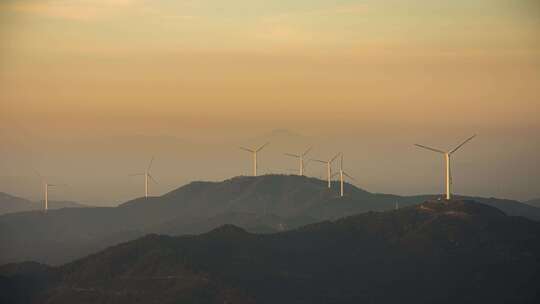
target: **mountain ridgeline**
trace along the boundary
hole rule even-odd
[[[540,207],[540,198],[536,198],[538,199],[533,199],[525,202],[526,204],[536,207]]]
[[[115,246],[71,263],[56,267],[48,267],[34,263],[11,264],[0,268],[0,300],[11,303],[241,303],[294,303],[298,304],[341,303],[538,303],[540,278],[540,223],[520,217],[507,216],[498,209],[471,201],[458,200],[448,202],[432,201],[391,211],[366,213],[331,221],[326,221],[279,233],[269,234],[253,234],[233,225],[225,225],[202,235],[173,237],[153,234]]]
[[[0,216],[0,264],[25,261],[33,261],[58,265],[93,253],[112,245],[131,240],[149,233],[174,235],[203,233],[225,224],[234,224],[250,232],[267,233],[288,230],[308,224],[366,212],[394,209],[397,202],[402,207],[434,198],[434,195],[404,197],[395,195],[371,193],[345,183],[345,196],[340,198],[337,190],[339,184],[334,182],[331,189],[327,188],[326,182],[318,179],[294,175],[265,175],[256,177],[237,177],[221,182],[193,182],[159,197],[140,198],[125,203],[117,207],[71,208],[50,211],[45,214],[41,212],[25,212]],[[472,198],[477,201],[496,207],[510,215],[526,216],[533,219],[540,219],[540,209],[514,201],[483,198]]]
[[[34,202],[23,198],[17,197],[0,191],[0,215],[11,213],[21,212],[28,211],[37,210],[41,210],[43,206],[42,202]],[[49,201],[48,204],[49,209],[74,208],[88,207],[86,206],[75,202],[67,201]]]

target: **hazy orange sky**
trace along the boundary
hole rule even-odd
[[[319,145],[321,155],[345,149],[351,154],[350,169],[367,190],[409,194],[441,191],[439,158],[409,148],[416,140],[446,148],[472,133],[481,134],[464,159],[475,163],[457,164],[455,169],[471,168],[457,185],[457,192],[525,199],[540,196],[539,135],[540,127],[540,3],[534,0],[430,0],[346,1],[308,0],[288,1],[238,0],[223,1],[117,0],[5,0],[0,3],[0,135],[3,139],[0,190],[28,197],[39,197],[30,167],[35,167],[58,179],[71,181],[72,187],[62,192],[63,198],[100,203],[116,203],[139,194],[136,182],[122,179],[134,163],[145,162],[152,155],[178,154],[178,159],[162,156],[162,161],[184,162],[180,154],[191,158],[189,171],[158,167],[164,180],[156,189],[163,192],[195,178],[218,179],[249,172],[242,154],[202,152],[262,140],[274,129],[287,129],[307,136],[301,141],[290,140],[290,149],[300,149],[305,145]],[[112,138],[122,138],[106,158],[106,149]],[[285,140],[268,153],[280,154],[288,147]],[[118,165],[116,157],[132,156],[134,162]],[[83,179],[73,165],[82,163],[87,176]],[[268,163],[273,169],[282,166],[278,157]],[[147,142],[152,137],[160,143],[150,148]],[[413,167],[423,175],[407,176]],[[172,142],[177,151],[164,151]],[[212,169],[203,165],[214,160]]]

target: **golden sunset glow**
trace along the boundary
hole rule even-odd
[[[32,175],[24,155],[53,174],[67,179],[77,158],[87,159],[87,164],[96,164],[104,160],[97,154],[104,146],[88,144],[78,146],[72,143],[92,139],[132,135],[173,137],[205,144],[212,142],[228,147],[280,128],[319,138],[320,142],[345,143],[358,162],[353,170],[369,189],[407,193],[439,189],[439,183],[429,188],[392,184],[390,175],[405,176],[415,164],[422,164],[418,155],[411,153],[414,165],[401,159],[410,166],[391,172],[381,159],[395,156],[397,147],[387,145],[382,138],[401,144],[406,154],[413,140],[434,140],[433,144],[452,145],[462,137],[477,132],[484,135],[485,142],[470,150],[481,162],[478,171],[468,173],[475,182],[461,189],[473,194],[493,193],[486,180],[475,178],[483,174],[513,168],[512,176],[494,177],[502,197],[528,198],[538,196],[539,172],[523,162],[523,158],[531,158],[538,165],[540,122],[540,6],[535,0],[468,0],[448,1],[432,0],[348,1],[308,0],[288,1],[237,0],[226,1],[103,0],[9,0],[0,2],[0,134],[13,149],[2,149],[2,178],[8,186],[16,184],[10,176]],[[163,166],[164,183],[161,190],[196,177],[220,179],[239,171],[232,167],[204,172],[169,171]],[[75,185],[70,194],[94,201],[116,201],[126,193],[97,196]],[[182,154],[182,144],[177,151],[131,150],[138,141],[133,140],[121,147],[145,160],[149,154]],[[39,147],[43,142],[43,153],[20,153],[26,146]],[[224,155],[192,152],[202,158],[221,160]],[[97,178],[98,173],[90,170],[88,179]],[[243,165],[243,159],[240,154],[234,164]],[[486,162],[498,159],[494,169]],[[433,134],[449,135],[447,141]],[[129,171],[130,163],[118,170]],[[52,164],[44,165],[45,159],[53,159]],[[369,165],[380,159],[380,166]]]

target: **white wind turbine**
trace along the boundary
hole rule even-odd
[[[333,175],[338,175],[339,173],[340,179],[340,196],[343,197],[344,195],[344,180],[345,176],[348,177],[354,181],[355,181],[355,179],[344,171],[343,168],[343,155],[344,154],[340,153],[341,157],[340,161],[340,165],[339,172],[338,172]]]
[[[310,159],[308,159],[304,162],[303,169],[304,174],[306,173],[308,166],[312,160]],[[288,172],[298,172],[298,169],[295,169],[289,168],[284,171]]]
[[[435,152],[439,153],[444,155],[445,160],[446,172],[445,178],[446,190],[446,199],[449,200],[451,199],[451,186],[452,180],[451,173],[450,156],[454,153],[464,145],[475,137],[476,137],[476,134],[467,139],[463,141],[463,142],[453,149],[449,151],[443,151],[439,149],[434,148],[418,144],[415,144],[415,146]]]
[[[55,187],[59,185],[53,184],[49,184],[46,180],[38,171],[34,170],[35,174],[39,177],[42,185],[43,197],[43,211],[46,213],[48,210],[48,195],[49,187]]]
[[[326,161],[322,160],[315,159],[311,159],[311,160],[322,163],[326,164],[327,170],[327,176],[328,188],[331,188],[332,166],[331,168],[332,162],[341,154],[339,153],[332,158]]]
[[[304,157],[311,151],[312,147],[309,147],[304,153],[300,154],[285,153],[286,156],[288,156],[299,159],[299,175],[302,176],[304,175],[305,164],[304,161]]]
[[[148,166],[145,172],[132,174],[129,176],[144,176],[145,182],[145,198],[147,198],[149,194],[149,181],[150,179],[155,183],[157,184],[157,182],[154,178],[150,173],[150,169],[152,165],[154,158],[155,157],[152,157]]]
[[[250,152],[253,156],[253,176],[257,176],[257,153],[259,152],[270,143],[268,142],[255,149],[251,149],[243,147],[240,147],[240,149]]]

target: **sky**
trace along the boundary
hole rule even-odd
[[[220,180],[249,172],[249,161],[237,145],[260,144],[273,138],[274,143],[268,147],[266,162],[260,165],[269,172],[287,172],[293,164],[282,153],[314,146],[313,157],[325,157],[343,150],[349,171],[357,180],[355,184],[370,191],[403,194],[442,192],[442,160],[429,152],[414,150],[413,142],[449,149],[471,134],[478,133],[478,137],[455,156],[453,171],[455,188],[458,193],[525,200],[540,197],[540,89],[540,2],[533,0],[390,0],[338,1],[316,0],[279,1],[245,0],[215,1],[207,0],[3,0],[0,7],[0,190],[38,200],[41,192],[33,170],[70,186],[55,191],[56,198],[74,200],[100,205],[115,205],[141,194],[141,182],[126,175],[143,169],[152,155],[156,155],[155,174],[160,183],[152,187],[158,195],[195,179]],[[324,168],[313,168],[312,175],[319,176]]]

